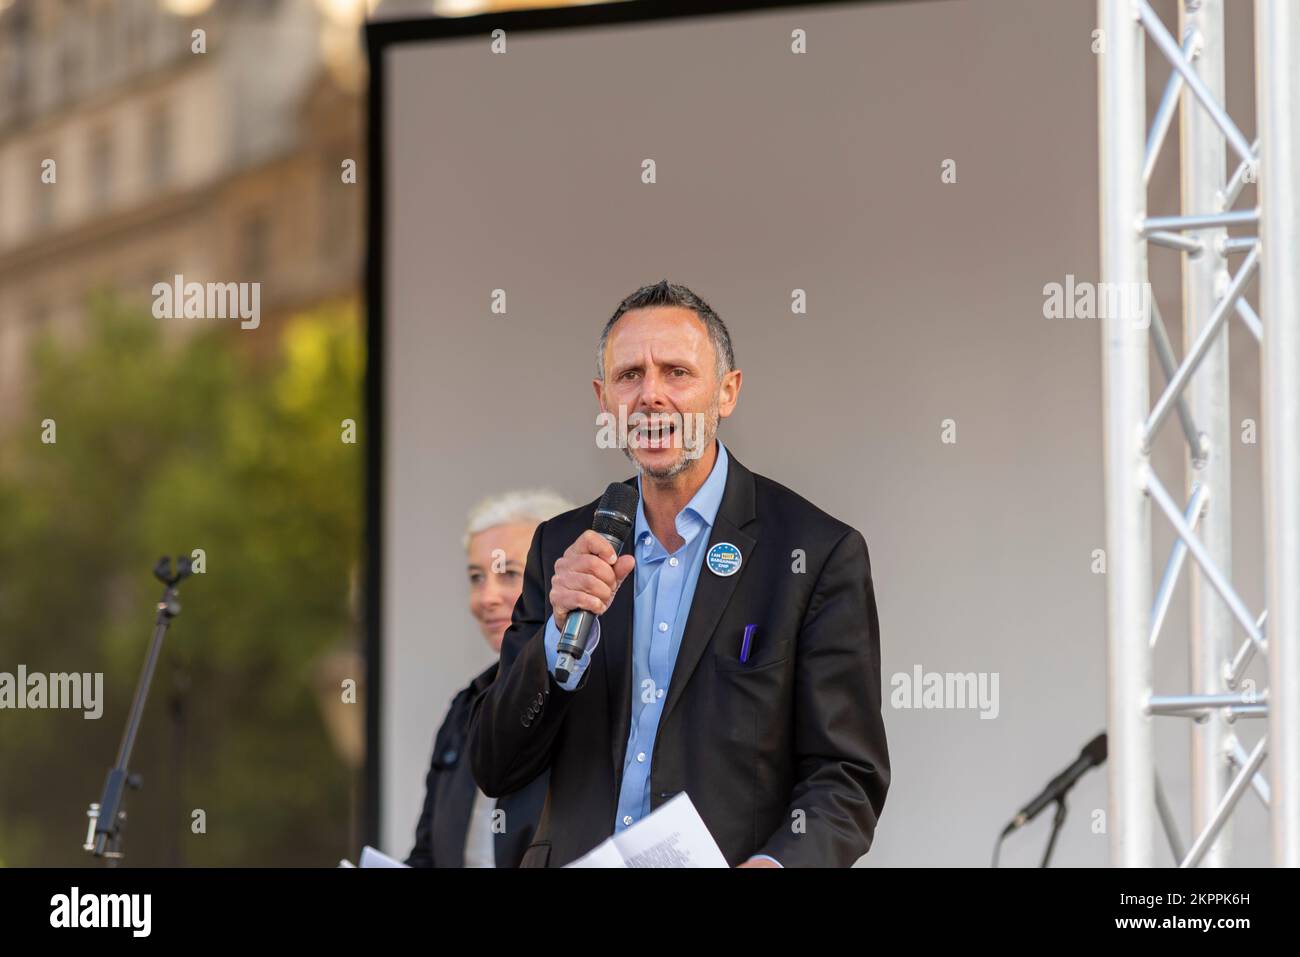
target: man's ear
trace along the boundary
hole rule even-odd
[[[743,377],[741,370],[737,369],[725,374],[720,388],[719,407],[719,418],[729,417],[737,404]]]
[[[592,383],[595,394],[601,411],[608,411],[605,405],[603,393],[603,382],[598,379],[593,379]]]

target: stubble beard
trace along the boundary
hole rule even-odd
[[[623,445],[624,454],[634,466],[643,479],[648,479],[657,483],[667,482],[690,469],[703,455],[693,458],[688,454],[691,450],[682,445],[676,460],[670,465],[659,468],[652,468],[644,465],[637,459],[629,442],[625,441]],[[719,421],[720,406],[716,396],[704,416],[703,428],[700,437],[700,450],[707,449],[716,437]]]

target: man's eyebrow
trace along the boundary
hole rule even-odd
[[[666,358],[656,363],[662,367],[680,367],[692,369],[696,368],[694,361],[684,358]],[[628,371],[638,371],[644,368],[644,363],[640,359],[620,365],[616,365],[613,371],[616,376]]]
[[[516,559],[510,559],[506,561],[506,567],[514,566],[523,567],[523,562]],[[484,566],[470,562],[467,567],[468,571],[482,570]]]

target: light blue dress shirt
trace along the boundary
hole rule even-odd
[[[709,476],[675,519],[675,529],[685,543],[670,555],[649,528],[642,501],[639,497],[633,541],[635,554],[631,718],[614,831],[625,830],[648,814],[651,807],[650,784],[652,756],[660,718],[710,536],[725,490],[729,459],[724,444],[718,439],[718,455]],[[593,625],[588,647],[561,688],[575,690],[599,642],[599,618]],[[561,633],[552,616],[547,624],[544,642],[549,670],[554,673]],[[778,863],[767,855],[757,855]]]

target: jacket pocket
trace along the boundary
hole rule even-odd
[[[737,651],[733,649],[714,651],[713,658],[716,670],[731,672],[753,672],[782,663],[790,657],[794,647],[794,636],[772,644],[760,645],[753,649],[750,659],[744,662],[740,661]]]

